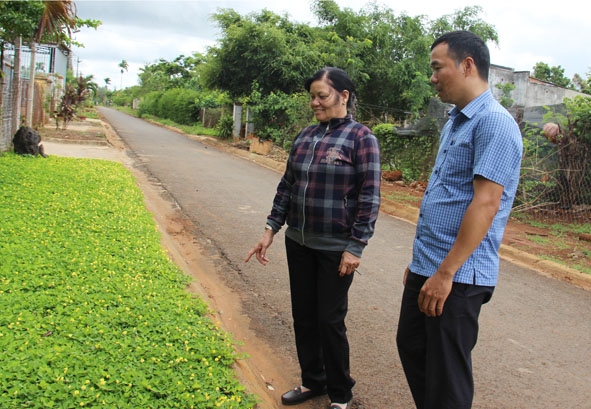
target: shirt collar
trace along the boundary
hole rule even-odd
[[[329,129],[333,129],[342,124],[351,120],[352,120],[352,116],[351,114],[347,114],[344,118],[334,118],[328,121],[320,122],[320,125],[324,126],[328,125]]]
[[[479,111],[481,106],[489,103],[493,98],[490,88],[483,92],[478,96],[471,101],[461,110],[456,107],[453,108],[449,113],[451,120],[461,113],[468,119],[475,115]]]

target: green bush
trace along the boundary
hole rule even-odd
[[[380,144],[382,168],[389,170],[401,170],[405,180],[422,181],[428,180],[434,161],[438,144],[438,138],[431,136],[426,136],[412,133],[402,134],[391,124],[381,124],[375,126],[372,131],[376,136]]]
[[[254,115],[253,122],[255,129],[255,133],[261,140],[271,140],[276,144],[284,148],[290,145],[297,134],[301,129],[311,123],[311,113],[309,105],[309,97],[307,94],[299,93],[288,95],[282,92],[274,92],[268,95],[264,96],[255,88],[249,99],[249,106]]]
[[[163,94],[159,91],[152,91],[144,96],[140,101],[139,110],[139,116],[142,117],[148,115],[159,116],[158,108],[159,104],[159,100]]]
[[[218,123],[216,129],[217,131],[217,135],[221,138],[227,139],[232,137],[233,131],[233,125],[234,123],[232,115],[226,115],[221,117]]]
[[[169,119],[179,124],[188,125],[199,121],[199,109],[196,103],[199,93],[195,90],[177,88],[165,91],[158,101],[158,116],[164,118]]]

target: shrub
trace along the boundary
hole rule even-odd
[[[142,117],[145,115],[159,116],[158,107],[159,100],[163,94],[158,91],[154,91],[147,94],[141,99],[139,107],[139,116]]]
[[[234,123],[232,116],[228,115],[226,115],[221,117],[217,125],[217,133],[220,138],[224,138],[225,139],[230,138],[232,137],[233,129],[233,121]]]
[[[199,93],[194,90],[177,88],[175,89],[167,90],[160,98],[158,102],[158,110],[159,114],[157,116],[168,119],[180,124],[189,125],[199,121],[199,109],[196,103]]]
[[[255,129],[255,133],[261,140],[271,140],[278,145],[284,147],[290,144],[299,131],[304,127],[310,124],[311,120],[311,115],[308,96],[302,93],[288,95],[280,91],[264,96],[255,88],[249,99],[249,106],[254,115],[253,122]]]
[[[382,167],[388,170],[401,170],[403,174],[403,178],[407,180],[419,181],[423,181],[429,178],[438,145],[438,139],[432,136],[426,136],[410,131],[403,133],[395,128],[393,124],[382,124],[374,126],[373,131],[380,143]]]

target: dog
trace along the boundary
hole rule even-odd
[[[15,134],[13,140],[14,152],[21,155],[31,155],[35,156],[40,155],[43,157],[47,157],[44,151],[44,147],[41,143],[41,138],[39,134],[35,129],[25,126],[21,126]]]

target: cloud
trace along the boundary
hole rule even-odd
[[[86,48],[74,48],[74,56],[78,67],[84,75],[94,74],[99,85],[104,77],[110,77],[115,87],[120,88],[118,64],[124,59],[129,63],[129,72],[123,75],[123,87],[137,84],[139,69],[162,58],[169,61],[181,55],[190,55],[195,52],[203,53],[220,38],[220,32],[211,16],[219,10],[229,8],[243,15],[267,9],[281,15],[287,15],[292,22],[315,24],[316,20],[311,11],[312,0],[283,2],[276,0],[237,0],[225,1],[195,0],[191,1],[159,0],[98,1],[76,1],[79,17],[100,20],[104,23],[96,30],[83,28],[76,36],[76,40],[84,44]],[[495,26],[499,35],[499,47],[491,46],[491,63],[529,72],[537,62],[545,62],[551,66],[562,65],[568,78],[577,73],[584,76],[591,68],[591,57],[587,51],[587,39],[591,37],[591,26],[586,21],[591,6],[586,3],[579,4],[576,0],[561,0],[559,9],[512,0],[496,0],[482,5],[484,21]],[[417,0],[402,4],[397,0],[378,0],[377,4],[401,14],[412,16],[424,15],[431,20],[474,5],[473,1],[458,0],[452,3]],[[341,9],[348,8],[357,12],[365,5],[357,0],[335,0]]]

